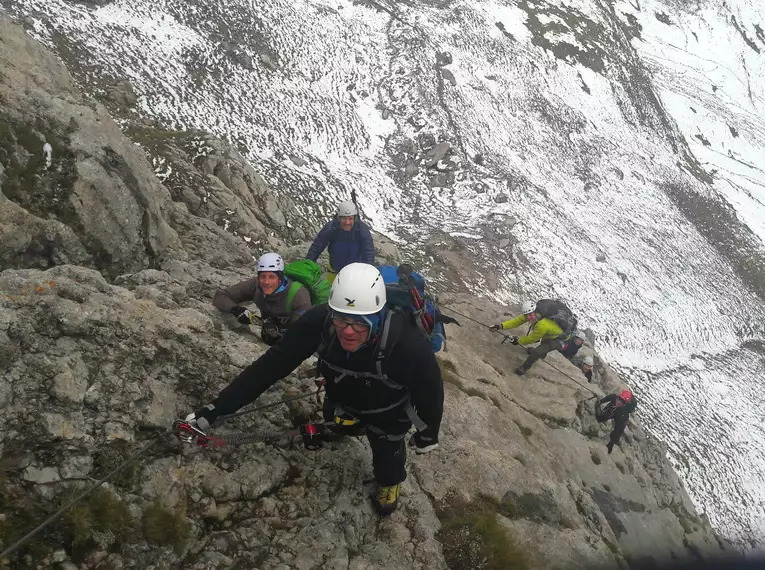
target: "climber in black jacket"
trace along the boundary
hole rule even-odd
[[[610,435],[610,439],[607,445],[608,455],[612,452],[614,445],[618,444],[626,426],[630,415],[636,408],[637,403],[634,395],[628,390],[623,390],[619,395],[613,394],[607,396],[600,400],[596,406],[596,419],[600,424],[612,419],[614,420],[614,428]]]
[[[386,290],[379,270],[368,264],[354,263],[342,268],[333,283],[328,305],[319,305],[309,310],[288,329],[282,340],[249,366],[210,404],[187,417],[186,421],[205,431],[218,416],[230,414],[253,401],[276,382],[289,374],[314,353],[318,353],[320,372],[326,380],[325,420],[353,433],[363,425],[372,450],[374,474],[379,486],[375,506],[380,514],[387,515],[396,510],[401,483],[406,478],[404,437],[414,423],[417,430],[408,443],[419,453],[428,453],[438,447],[438,436],[443,410],[443,386],[439,367],[425,336],[402,315],[386,308]],[[310,449],[316,449],[314,438],[305,445]]]

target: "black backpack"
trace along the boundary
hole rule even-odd
[[[578,319],[570,309],[560,300],[542,299],[537,302],[535,312],[541,315],[542,318],[546,318],[556,323],[562,329],[565,336],[567,337],[577,329]]]
[[[637,403],[636,398],[633,393],[631,400],[626,403],[619,396],[615,395],[608,396],[600,401],[596,402],[595,409],[595,415],[596,419],[600,424],[614,418],[619,410],[622,409],[628,413],[631,413],[635,411]]]

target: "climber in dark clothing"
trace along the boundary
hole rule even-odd
[[[628,390],[623,390],[619,395],[613,394],[607,396],[598,402],[596,406],[596,419],[600,424],[612,419],[614,420],[614,428],[610,435],[610,439],[607,445],[608,453],[611,454],[614,445],[618,444],[626,426],[630,415],[636,408],[637,403],[634,395]]]
[[[577,330],[572,334],[570,339],[563,341],[559,351],[566,359],[571,360],[578,352],[586,340],[584,332]]]
[[[320,230],[306,255],[306,259],[317,261],[322,252],[329,246],[330,267],[326,278],[331,282],[339,271],[349,263],[359,262],[373,265],[375,261],[375,251],[372,235],[367,225],[359,219],[358,211],[353,201],[346,201],[339,205],[337,215]]]
[[[379,486],[375,506],[382,515],[391,514],[397,507],[400,485],[406,476],[404,437],[414,423],[417,430],[408,443],[419,453],[428,453],[438,447],[438,436],[443,410],[443,386],[439,367],[426,338],[399,313],[386,310],[386,290],[379,270],[367,264],[354,263],[341,270],[333,284],[328,305],[320,305],[311,309],[289,328],[281,341],[248,367],[210,404],[185,418],[204,431],[221,415],[230,414],[253,401],[272,385],[289,374],[314,353],[319,355],[319,371],[326,380],[325,415],[338,426],[364,427],[372,450],[374,474]]]

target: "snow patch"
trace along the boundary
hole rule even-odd
[[[501,31],[497,28],[496,24],[501,23],[505,31],[510,34],[517,40],[521,42],[530,42],[532,38],[531,33],[525,24],[528,20],[526,12],[515,6],[502,5],[492,1],[476,7],[484,10],[487,17],[487,23],[491,26],[490,29],[493,36],[501,36]]]
[[[46,141],[43,146],[43,152],[45,163],[45,169],[48,170],[52,163],[52,146]]]

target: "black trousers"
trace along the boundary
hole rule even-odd
[[[360,421],[360,426],[366,427],[365,434],[372,451],[373,472],[376,481],[382,486],[392,486],[402,482],[406,479],[406,454],[405,435],[411,427],[411,422],[403,411],[392,411],[379,415],[386,416],[383,421],[379,422],[383,427],[378,427],[378,422],[371,423]],[[325,396],[323,408],[323,414],[326,422],[335,422],[337,405]],[[358,424],[346,429],[347,435],[356,435],[360,432]],[[341,434],[344,428],[340,425],[335,432]],[[391,431],[396,433],[378,433]]]

